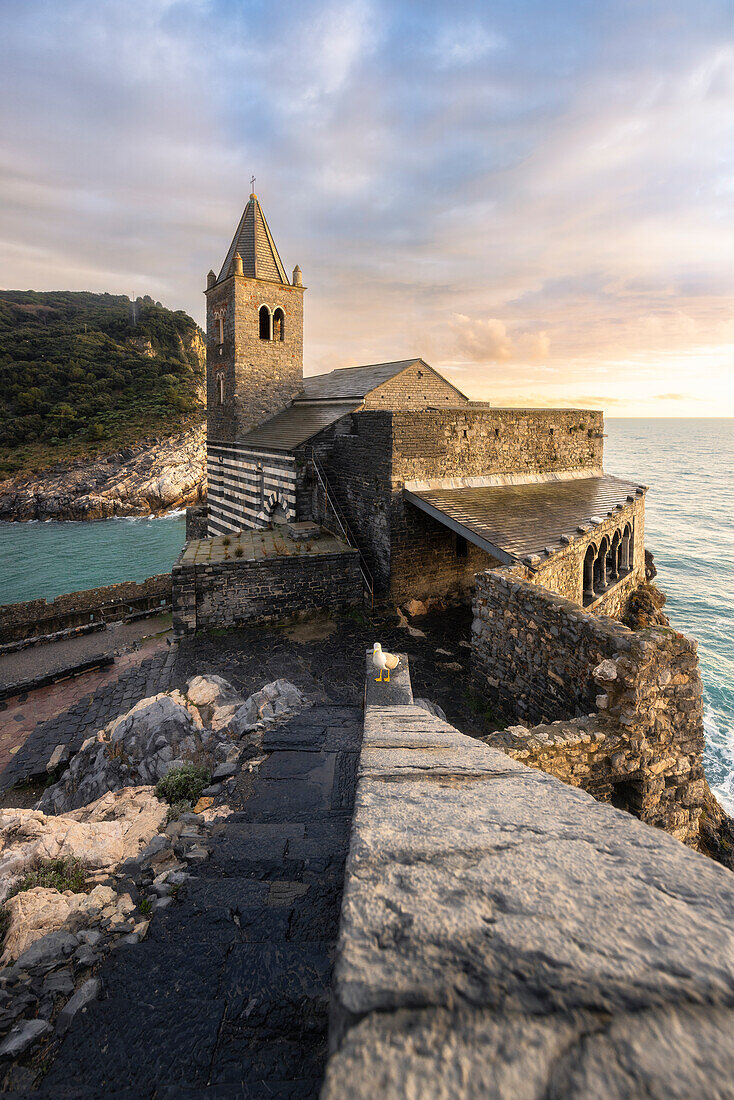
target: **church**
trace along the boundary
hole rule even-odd
[[[256,194],[251,194],[219,271],[207,275],[207,516],[197,533],[214,542],[242,537],[269,532],[316,547],[320,532],[331,534],[358,556],[361,579],[371,598],[399,603],[414,598],[470,596],[478,571],[503,567],[600,614],[621,615],[628,594],[644,577],[644,486],[606,474],[603,467],[604,418],[600,411],[574,409],[502,408],[472,400],[421,358],[339,369],[303,378],[303,313],[306,288],[298,265],[289,278]],[[211,561],[211,549],[200,550],[185,561]]]

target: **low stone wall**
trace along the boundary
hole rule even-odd
[[[164,609],[171,605],[171,578],[169,573],[151,577],[142,582],[128,582],[60,595],[50,602],[42,599],[0,606],[0,644],[19,641],[30,637],[46,635],[100,620],[107,622],[117,621],[142,611]]]
[[[238,624],[283,620],[301,612],[341,609],[362,604],[363,586],[357,551],[350,549],[332,554],[306,555],[252,561],[236,560],[207,565],[183,565],[177,562],[173,569],[173,617],[174,637],[179,638],[212,628],[227,628]]]
[[[698,837],[698,822],[706,791],[702,762],[704,743],[702,687],[694,641],[668,627],[657,626],[634,633],[613,619],[597,616],[537,586],[494,572],[478,576],[473,629],[473,669],[479,683],[487,685],[499,709],[529,725],[542,724],[532,731],[508,731],[509,744],[493,738],[491,743],[528,753],[518,757],[578,785],[695,845]],[[546,724],[598,713],[597,729],[604,733],[603,749],[598,740],[587,743],[582,726],[572,726],[566,738],[565,727]]]
[[[734,882],[730,872],[634,818],[476,742],[416,706],[367,707],[331,1003],[330,1056],[321,1100],[413,1097],[518,1100],[540,1097],[727,1096],[734,1076],[734,963],[729,948]]]

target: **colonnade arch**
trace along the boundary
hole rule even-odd
[[[583,604],[587,605],[595,601],[633,569],[633,529],[631,523],[626,523],[623,527],[617,528],[610,537],[606,534],[598,543],[591,543],[586,550],[583,563]]]

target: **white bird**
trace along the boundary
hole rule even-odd
[[[385,682],[390,682],[390,671],[398,667],[400,660],[399,655],[383,652],[380,642],[375,642],[373,648],[373,653],[372,662],[374,667],[380,669],[380,676],[375,678],[375,682],[382,682],[383,676],[383,672],[387,672],[387,678]]]

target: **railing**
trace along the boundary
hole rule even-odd
[[[364,587],[370,598],[370,608],[374,608],[374,581],[365,561],[364,556],[352,532],[335,495],[329,484],[311,447],[309,455],[315,477],[324,492],[325,517],[330,507],[333,514],[340,533],[345,542],[357,550],[360,570],[363,580]]]

